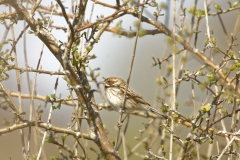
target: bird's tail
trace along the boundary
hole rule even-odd
[[[168,116],[165,115],[161,113],[157,110],[155,108],[148,106],[150,107],[146,107],[146,109],[156,115],[158,115],[164,118],[164,119],[168,119]]]

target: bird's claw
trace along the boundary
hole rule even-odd
[[[117,124],[118,128],[121,128],[123,124],[122,122],[118,122],[118,126]]]

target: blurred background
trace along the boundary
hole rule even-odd
[[[170,84],[172,75],[166,76],[171,65],[171,60],[163,64],[161,69],[157,66],[153,66],[153,61],[152,56],[162,59],[172,53],[171,49],[167,42],[168,38],[161,33],[156,35],[147,35],[139,38],[130,83],[130,87],[145,99],[149,103],[156,108],[162,105],[156,100],[158,96],[165,97],[164,102],[169,103],[169,98],[163,95],[162,87],[157,84],[156,79],[163,74]],[[90,61],[89,66],[91,69],[100,68],[99,73],[98,81],[102,81],[104,77],[117,76],[126,80],[129,72],[132,56],[135,38],[129,38],[109,32],[104,32],[99,41],[90,53],[96,55],[96,59]],[[218,18],[214,16],[209,16],[209,25],[218,44],[224,52],[227,49],[230,36],[237,24],[238,18],[238,10],[232,12],[220,15],[223,20],[227,31],[228,37],[226,37],[221,26]],[[0,159],[22,159],[21,141],[19,132],[18,130],[0,137]],[[26,37],[28,66],[35,69],[38,61],[43,43],[33,34],[26,34]],[[53,111],[51,122],[54,126],[66,127],[72,124],[71,119],[74,108],[70,106],[62,105],[61,109]],[[113,111],[99,110],[101,118],[109,133],[109,137],[112,142],[115,141],[117,132],[117,123],[119,116],[118,112]],[[179,109],[188,116],[193,114],[193,109],[190,105],[186,105],[191,99],[191,84],[183,82],[180,86],[177,98],[179,105]],[[139,130],[144,128],[143,123],[148,123],[150,119],[131,115],[130,121],[126,137],[129,144],[133,144],[133,146],[139,142],[133,139],[139,136]],[[53,93],[55,83],[57,76],[53,75],[37,74],[37,95],[45,96]],[[85,20],[89,20],[92,7],[94,6],[92,21],[93,22],[100,16],[106,17],[112,14],[114,10],[95,4],[89,0],[87,7],[87,12]],[[164,23],[171,31],[173,16],[172,1],[164,0],[155,0],[161,5],[171,5],[166,9],[162,9],[161,13],[165,15],[158,17],[158,23]],[[42,70],[57,71],[60,65],[55,58],[45,46],[41,63]],[[131,16],[124,16],[110,24],[111,28],[120,23],[124,29],[136,31],[136,27],[135,23],[137,19]],[[185,70],[194,71],[202,66],[202,62],[190,53],[188,53],[186,66],[184,68]],[[206,37],[206,26],[204,18],[199,25],[200,32],[196,47],[200,50],[204,49]],[[14,70],[9,71],[10,79],[3,81],[6,90],[10,91],[17,92],[16,74]],[[25,68],[26,64],[24,57],[23,38],[17,43],[17,57],[19,64],[19,68]],[[65,81],[60,76],[56,95],[64,99],[69,95],[69,91]],[[9,121],[11,124],[13,116],[10,110],[4,110],[0,109],[0,128],[4,128],[4,122]],[[192,0],[177,1],[177,6],[181,3],[187,8],[185,23],[186,27],[190,27],[191,15],[187,12],[194,3]],[[40,105],[43,110],[42,121],[46,122],[51,103],[45,104],[43,101],[35,100],[35,107]],[[58,149],[52,144],[45,143],[44,152],[47,156],[58,155]],[[67,41],[67,34],[60,30],[53,29],[52,34],[59,40],[63,42]],[[21,73],[22,94],[29,94],[29,90],[26,78],[26,73]],[[196,92],[197,106],[200,107],[201,103],[206,99],[207,95],[196,87]],[[15,37],[18,37],[25,25],[22,21],[18,21],[14,26]],[[54,25],[68,27],[63,17],[57,16],[53,16]],[[150,6],[144,9],[143,15],[151,19],[154,19],[153,13],[155,12],[155,8]],[[27,99],[23,99],[23,109],[26,113],[25,118],[29,116],[30,101]],[[226,0],[216,0],[215,2],[221,5],[223,9],[229,9]],[[38,153],[38,148],[32,140],[31,151],[32,155]],[[67,7],[66,11],[71,14],[71,4],[69,0],[62,3]],[[56,1],[42,0],[41,5],[49,6]],[[151,25],[141,23],[141,29],[154,29]],[[5,27],[4,24],[0,26],[0,39],[4,36]],[[9,7],[2,5],[0,7],[1,14],[5,11],[9,13]],[[97,103],[103,103],[98,93],[99,92],[95,92],[95,98]],[[180,9],[177,7],[177,11],[180,15],[176,18],[179,25],[182,18]],[[197,2],[197,8],[204,10],[203,1]],[[82,132],[88,132],[87,124],[83,123]],[[34,81],[35,73],[29,73],[32,85]],[[83,143],[90,143],[89,147],[98,148],[91,142],[82,140]],[[6,44],[1,50],[11,49],[11,44]],[[211,4],[209,13],[216,13],[215,8]],[[72,147],[73,143],[70,137],[66,144]],[[103,2],[110,4],[115,5],[115,1],[109,0]],[[90,158],[95,159],[95,154],[89,151]],[[6,39],[11,39],[11,32],[9,32]],[[184,136],[185,130],[177,130]],[[95,83],[90,83],[92,88],[96,88]],[[179,62],[180,55],[177,55],[177,65]],[[171,86],[165,89],[171,91]],[[240,47],[236,47],[236,54]],[[35,19],[40,16],[36,13]],[[205,53],[210,56],[209,50]],[[18,103],[18,99],[14,98],[15,102]],[[221,60],[222,55],[219,55]],[[28,129],[25,129],[26,134]],[[122,154],[122,149],[119,153]]]

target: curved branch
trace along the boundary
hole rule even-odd
[[[26,121],[25,123],[17,124],[15,124],[11,126],[1,129],[0,130],[0,135],[7,133],[12,132],[19,129],[23,129],[32,126],[36,126],[36,125],[40,128],[48,130],[53,131],[56,133],[62,133],[74,136],[74,137],[87,139],[89,140],[93,140],[90,136],[89,134],[77,132],[67,128],[63,128],[54,126],[53,125],[48,123],[40,122],[30,121],[32,122]]]
[[[28,24],[35,33],[48,48],[61,64],[64,69],[69,80],[77,96],[80,103],[85,104],[86,108],[88,111],[89,117],[87,121],[90,129],[91,135],[95,137],[94,141],[98,146],[98,147],[107,159],[120,159],[120,158],[116,152],[115,154],[112,144],[109,140],[103,127],[103,125],[99,113],[93,110],[93,109],[86,96],[86,92],[88,92],[84,89],[84,85],[82,85],[83,80],[87,81],[86,79],[86,75],[82,74],[81,77],[78,76],[72,66],[67,56],[64,56],[64,50],[61,50],[59,46],[58,42],[54,36],[46,29],[40,26],[34,18],[30,15],[26,9],[21,3],[17,3],[17,1],[3,1],[14,7],[18,14],[23,16]],[[81,22],[83,17],[83,15],[82,17],[83,12],[80,7],[79,10],[80,10],[79,17],[80,15],[79,20]],[[82,8],[85,5],[83,4]]]
[[[207,57],[205,56],[203,52],[194,47],[191,46],[190,43],[189,43],[179,35],[177,34],[173,34],[173,32],[168,29],[164,24],[160,23],[159,23],[148,18],[143,16],[142,19],[142,21],[150,24],[154,26],[160,31],[165,34],[165,35],[174,39],[184,47],[184,48],[192,53],[199,58],[206,64],[211,67],[217,72],[220,77],[228,83],[230,83],[231,86],[235,88],[235,83],[230,81],[232,80],[231,79],[227,77],[225,77],[221,70],[219,70],[217,65]],[[132,15],[138,18],[138,14],[130,12],[127,12]],[[240,88],[237,89],[237,94],[240,95]]]

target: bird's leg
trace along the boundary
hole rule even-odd
[[[124,121],[122,121],[118,122],[118,126],[117,124],[118,128],[122,128],[121,127],[123,123],[122,122]]]
[[[128,113],[120,122],[120,124],[118,121],[118,127],[120,128],[125,120],[130,114]],[[123,111],[122,113],[124,113]]]
[[[123,123],[122,119],[121,122],[119,119],[118,124],[118,128],[121,128],[122,125]],[[125,110],[122,110],[121,106],[119,110],[120,116],[123,115],[124,111]]]
[[[149,112],[148,111],[144,111],[145,118],[146,116],[148,119],[149,115]]]
[[[130,115],[129,113],[123,118],[122,123],[126,120],[125,119]]]

